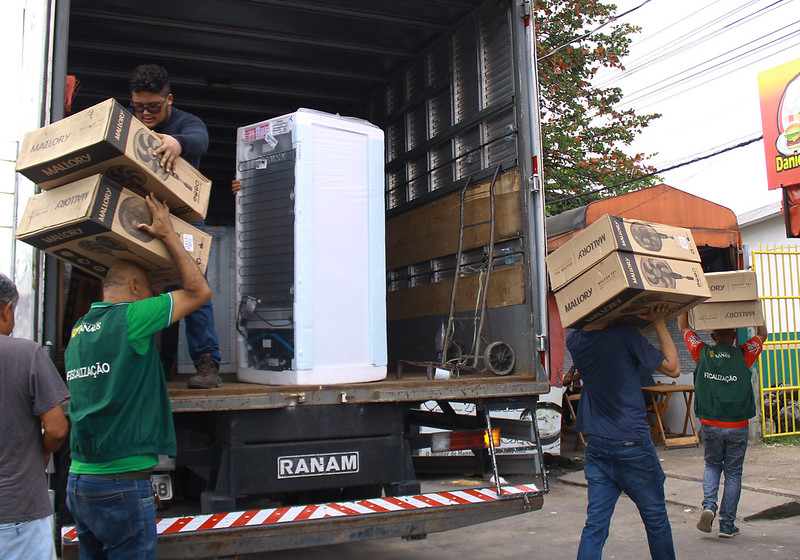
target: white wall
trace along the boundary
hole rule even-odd
[[[757,251],[777,248],[782,248],[794,253],[800,251],[800,239],[787,239],[780,202],[772,204],[738,216],[739,226],[744,246],[746,266],[754,268],[758,278],[760,296],[784,297],[800,295],[800,280],[797,276],[800,259],[796,254],[786,254],[768,258],[759,255]],[[787,303],[787,299],[773,300],[768,297],[764,301],[765,322],[770,333],[781,332],[795,332],[800,330],[800,303]]]
[[[761,246],[765,247],[780,246],[800,246],[800,239],[790,239],[786,237],[783,217],[779,202],[737,216],[743,243],[747,255],[745,264],[749,264],[750,253]]]
[[[14,241],[14,234],[16,223],[34,189],[31,182],[17,175],[14,170],[19,144],[26,131],[38,128],[43,124],[42,108],[49,67],[48,37],[50,33],[50,5],[55,0],[2,0],[0,7],[0,46],[2,50],[2,67],[5,84],[0,90],[0,105],[3,109],[3,117],[0,121],[0,272],[11,277],[17,285],[21,296],[16,315],[15,336],[33,338],[35,299],[34,253],[30,246]]]

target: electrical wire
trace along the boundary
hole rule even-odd
[[[625,95],[615,106],[622,104],[629,105],[643,100],[686,82],[706,77],[702,85],[706,85],[710,82],[729,75],[730,71],[707,79],[706,74],[721,70],[738,62],[742,62],[751,57],[761,53],[761,51],[774,47],[774,43],[783,41],[800,36],[800,28],[777,38],[772,42],[760,45],[747,51],[718,62],[712,66],[701,70],[691,75],[681,76],[687,72],[713,62],[721,57],[746,47],[756,41],[764,39],[777,32],[797,24],[796,22],[780,29],[693,66],[634,92]],[[659,99],[660,100],[669,99],[679,94],[686,93],[697,86],[693,86]],[[747,61],[746,63],[737,67],[733,71],[740,70],[745,67],[752,65],[754,61]],[[786,43],[782,43],[781,49],[787,49]],[[771,56],[771,52],[758,60]],[[674,78],[670,83],[663,83]],[[798,43],[793,43],[792,47]]]
[[[763,139],[763,134],[759,136],[702,156],[699,156],[687,161],[683,162],[625,180],[618,183],[586,192],[568,196],[546,202],[546,204],[555,204],[588,196],[617,188],[649,178],[660,174],[669,171],[683,167],[718,156],[731,151],[754,143]]]
[[[664,78],[654,83],[624,95],[615,107],[623,105],[638,112],[657,104],[683,95],[759,62],[779,52],[784,52],[800,44],[796,39],[800,36],[797,18],[793,16],[782,21],[792,22],[762,34],[726,51]],[[622,73],[606,77],[597,83],[598,87],[620,82],[642,70],[676,56],[682,55],[712,39],[736,32],[742,26],[752,26],[753,22],[780,8],[789,8],[792,0],[777,0],[754,10],[761,2],[753,0],[735,7],[696,26],[674,39],[627,63],[627,69]],[[657,171],[591,192],[600,192],[628,184],[667,171],[714,157],[737,148],[759,140],[759,136],[684,162],[663,166]],[[648,40],[652,41],[654,37],[679,24],[683,27],[697,16],[720,2],[716,0],[696,10],[689,16],[639,40],[638,44]],[[564,197],[552,202],[560,202],[574,197]],[[583,193],[575,197],[585,196],[590,193]]]
[[[725,20],[750,6],[759,2],[761,0],[752,0],[692,29],[670,41],[639,57],[626,62],[626,70],[621,74],[616,73],[597,83],[598,87],[606,87],[612,83],[618,83],[635,75],[639,72],[665,60],[665,59],[682,54],[699,45],[706,44],[712,39],[717,37],[757,18],[763,17],[778,7],[784,0],[778,0],[769,6],[754,11],[737,20],[726,24],[703,35],[699,35],[718,23],[724,23]],[[637,41],[639,45],[647,40],[663,32],[679,23],[684,24],[697,14],[717,3],[713,2],[694,13],[644,39]]]
[[[637,10],[649,3],[652,0],[645,0],[641,4],[621,14],[617,15],[585,34],[579,37],[573,39],[556,47],[546,54],[538,57],[538,60],[544,60],[569,45],[573,43],[581,41],[597,33],[600,29]]]

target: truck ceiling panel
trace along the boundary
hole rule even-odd
[[[218,185],[228,184],[233,174],[236,127],[292,112],[301,107],[362,117],[367,96],[443,34],[449,32],[485,1],[481,0],[407,0],[403,1],[331,0],[324,2],[277,0],[139,0],[71,0],[70,5],[69,40],[66,71],[79,77],[81,84],[72,106],[75,112],[111,97],[128,103],[128,74],[138,64],[150,62],[160,63],[170,71],[176,105],[205,119],[211,133],[211,145],[200,169]],[[210,223],[231,223],[233,214],[233,201],[225,187],[212,191]],[[214,213],[226,217],[215,220]]]

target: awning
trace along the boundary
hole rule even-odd
[[[580,231],[604,215],[608,214],[625,218],[689,228],[693,233],[697,247],[707,246],[719,248],[738,247],[742,244],[736,217],[733,211],[725,207],[667,185],[661,184],[649,188],[602,200],[549,217],[546,222],[548,252],[555,250]]]

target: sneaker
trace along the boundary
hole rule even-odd
[[[704,509],[697,524],[697,529],[701,531],[706,533],[710,533],[712,528],[712,524],[715,517],[715,511],[708,509]]]
[[[731,538],[739,534],[740,532],[739,528],[732,524],[728,525],[722,525],[721,523],[720,528],[719,537],[724,538]]]
[[[204,389],[217,388],[222,386],[222,381],[219,374],[219,366],[212,358],[210,354],[201,354],[194,363],[197,373],[187,381],[187,387],[191,389]]]

